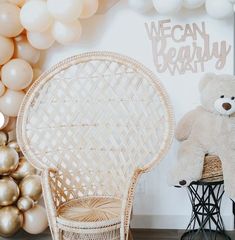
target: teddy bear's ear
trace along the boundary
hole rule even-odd
[[[216,74],[212,73],[206,73],[202,78],[200,81],[199,86],[199,90],[202,91],[205,86],[212,80],[216,77]]]

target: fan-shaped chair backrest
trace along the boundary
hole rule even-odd
[[[106,185],[105,180],[101,180],[99,176],[105,179],[115,178],[120,192],[122,191],[122,186],[130,175],[138,168],[147,170],[162,158],[171,143],[173,126],[172,119],[172,112],[168,97],[163,87],[150,71],[135,61],[126,57],[111,53],[98,52],[84,54],[70,58],[60,63],[44,74],[35,82],[25,97],[19,114],[17,126],[17,137],[21,148],[29,161],[39,169],[52,168],[75,173],[73,177],[82,178],[86,181],[96,180],[96,184]]]

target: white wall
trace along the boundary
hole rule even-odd
[[[186,112],[199,104],[199,94],[197,88],[198,83],[201,73],[195,74],[188,74],[181,76],[177,75],[173,77],[168,73],[158,74],[154,66],[151,51],[151,45],[147,37],[144,23],[160,19],[167,19],[167,17],[152,15],[145,16],[134,12],[128,8],[126,1],[121,1],[108,12],[104,15],[99,15],[89,20],[83,21],[83,37],[80,43],[65,47],[57,45],[44,53],[41,62],[42,69],[47,69],[64,58],[87,51],[100,50],[112,51],[130,56],[143,63],[157,74],[169,93],[174,109],[176,121]],[[168,171],[175,160],[178,147],[178,143],[175,140],[168,155],[154,171],[144,176],[141,180],[135,200],[133,227],[158,228],[185,228],[189,219],[191,212],[189,201],[185,190],[167,186],[167,177]],[[195,12],[188,12],[188,14],[181,12],[180,17],[175,17],[171,18],[174,23],[181,23],[197,21],[198,23],[202,19],[206,21],[208,30],[211,32],[211,38],[220,40],[225,37],[232,45],[233,37],[233,29],[232,20],[220,21],[212,20],[206,16],[203,9],[198,11],[197,18]],[[224,220],[228,229],[233,229],[233,224],[232,205],[230,200],[224,197],[222,212],[224,216]],[[231,52],[228,62],[222,72],[233,73],[233,57]],[[215,71],[212,64],[208,67],[209,71]]]

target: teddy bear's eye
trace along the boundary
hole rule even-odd
[[[235,98],[235,97],[231,97],[231,100],[234,100]]]
[[[220,98],[224,98],[224,95],[221,95]]]

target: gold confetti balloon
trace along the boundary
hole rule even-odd
[[[8,134],[2,131],[0,131],[0,146],[5,146],[7,144],[8,140]]]
[[[21,180],[25,177],[29,175],[34,175],[36,173],[36,169],[24,158],[26,157],[20,157],[19,162],[19,164],[17,168],[11,175],[15,180]]]
[[[23,196],[27,196],[36,201],[41,197],[42,193],[41,179],[40,176],[36,175],[28,175],[30,176],[26,176],[21,182],[19,186],[20,187],[21,195]]]
[[[9,237],[16,233],[22,226],[23,224],[23,216],[22,214],[16,207],[12,206],[7,206],[9,207],[4,207],[0,209],[0,235],[4,237]]]
[[[15,151],[16,150],[7,146],[0,146],[0,175],[8,175],[14,171],[17,167],[19,163],[19,158],[18,153]]]
[[[12,178],[8,177],[3,177],[5,178],[0,179],[0,206],[7,206],[12,204],[17,201],[18,198],[20,193],[19,190],[18,186],[14,181]]]
[[[19,198],[19,200],[17,202],[17,206],[19,210],[23,212],[27,211],[33,207],[34,205],[34,201],[30,198],[26,196],[27,197],[23,197]]]

